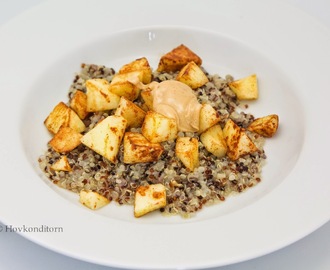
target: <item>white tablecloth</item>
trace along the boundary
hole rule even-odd
[[[223,267],[213,268],[213,270],[293,270],[297,269],[302,270],[330,270],[330,222],[329,222],[315,232],[301,240],[285,248],[271,254],[245,262]],[[69,270],[76,269],[115,270],[117,269],[92,264],[84,262],[55,253],[27,240],[21,236],[13,232],[0,232],[0,269],[6,270],[31,269],[35,270],[54,269]],[[304,10],[311,15],[318,18],[319,20],[330,28],[330,0],[285,0]],[[32,7],[46,0],[0,0],[0,25],[8,21],[13,17],[18,15],[25,10]],[[4,225],[0,223],[0,227]]]

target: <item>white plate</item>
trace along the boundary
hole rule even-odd
[[[287,5],[274,1],[263,3],[259,1],[167,1],[159,15],[159,6],[152,1],[78,1],[51,1],[23,14],[0,29],[0,85],[2,100],[1,111],[4,121],[0,139],[2,178],[1,176],[0,220],[13,228],[49,226],[63,228],[63,232],[21,232],[26,237],[48,248],[79,259],[116,267],[152,269],[177,269],[200,268],[224,265],[257,257],[285,246],[307,235],[330,219],[330,181],[326,177],[329,128],[326,117],[330,114],[327,104],[330,95],[326,88],[330,83],[328,68],[330,61],[330,33],[311,18]],[[45,148],[48,137],[42,122],[56,102],[66,99],[66,94],[74,73],[82,62],[101,64],[117,67],[137,57],[147,56],[154,68],[161,54],[182,43],[189,46],[203,58],[205,67],[210,71],[224,75],[228,73],[240,77],[255,72],[260,79],[260,99],[248,109],[256,115],[276,113],[280,116],[280,129],[277,136],[267,141],[266,150],[268,157],[261,184],[241,195],[230,199],[222,204],[204,209],[194,219],[166,218],[156,213],[137,219],[132,218],[132,207],[119,207],[114,204],[97,212],[92,212],[80,206],[75,195],[55,187],[43,177],[37,166],[37,158]]]

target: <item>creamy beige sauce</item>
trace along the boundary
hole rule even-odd
[[[133,77],[128,80],[142,90],[147,90],[151,91],[153,98],[153,110],[167,117],[175,119],[178,125],[178,130],[188,132],[195,132],[199,130],[199,120],[200,110],[202,106],[198,101],[196,96],[191,88],[187,85],[178,81],[174,80],[169,80],[158,83],[159,82],[152,82],[146,85],[140,82],[138,78]]]
[[[194,132],[199,131],[199,117],[201,106],[196,97],[196,96],[191,88],[185,84],[178,81],[172,80],[168,80],[160,83],[153,83],[148,87],[152,89],[153,101],[153,110],[167,117],[176,119],[178,126],[179,131]]]
[[[152,90],[153,100],[153,110],[167,117],[176,119],[178,126],[179,131],[194,132],[199,130],[199,117],[201,106],[191,88],[185,84],[178,81],[172,80],[168,80],[157,84],[155,88]]]

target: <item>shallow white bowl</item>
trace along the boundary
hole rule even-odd
[[[162,54],[183,43],[197,53],[203,60],[203,65],[210,73],[219,74],[223,77],[229,73],[237,79],[255,73],[257,74],[260,91],[260,97],[257,101],[249,102],[249,111],[258,117],[274,113],[279,115],[281,124],[277,136],[268,140],[266,144],[267,163],[263,175],[264,182],[259,186],[220,206],[208,208],[191,220],[184,220],[173,218],[164,218],[154,214],[138,221],[133,217],[131,207],[125,207],[125,210],[116,206],[103,209],[97,212],[108,217],[132,222],[173,223],[181,222],[186,223],[213,218],[238,210],[255,202],[267,194],[283,181],[293,168],[300,154],[304,138],[305,120],[302,114],[302,106],[297,95],[297,91],[286,76],[272,61],[245,44],[217,33],[204,30],[179,27],[149,27],[145,28],[128,30],[113,34],[106,38],[89,43],[66,54],[47,69],[43,73],[26,94],[25,105],[22,109],[21,124],[21,138],[28,161],[35,170],[36,174],[41,175],[40,169],[37,162],[38,158],[45,150],[47,143],[51,138],[43,124],[44,120],[55,105],[60,101],[67,102],[67,93],[75,73],[80,70],[80,63],[104,64],[108,67],[114,67],[116,71],[123,65],[143,56],[147,57],[153,69],[157,68],[158,62]],[[52,189],[73,203],[78,204],[77,195],[57,188],[51,185]],[[281,148],[284,141],[287,147]],[[23,132],[30,129],[34,132]],[[135,44],[126,46],[122,44]],[[48,179],[43,180],[48,183]]]
[[[76,258],[110,266],[150,269],[176,269],[218,266],[253,258],[265,254],[289,244],[308,234],[329,220],[330,183],[324,175],[327,167],[326,154],[329,149],[329,126],[325,125],[329,111],[327,101],[330,95],[321,88],[329,84],[326,67],[330,60],[330,54],[323,49],[330,45],[330,35],[318,24],[293,9],[282,10],[283,5],[271,2],[273,11],[281,12],[282,23],[274,21],[259,10],[264,6],[257,1],[252,1],[250,6],[241,1],[223,2],[222,10],[231,16],[218,17],[219,30],[211,22],[211,15],[218,12],[206,8],[201,3],[189,6],[181,17],[187,18],[199,8],[204,11],[205,18],[199,27],[182,23],[184,19],[174,19],[172,25],[166,24],[160,15],[160,22],[164,26],[151,26],[149,18],[142,19],[137,28],[134,19],[122,25],[123,30],[102,31],[95,28],[99,22],[99,16],[91,15],[96,21],[80,23],[84,30],[70,31],[77,25],[71,21],[72,17],[89,13],[89,9],[95,9],[100,16],[108,1],[99,1],[100,6],[94,6],[87,0],[79,15],[64,14],[59,25],[52,21],[55,13],[65,6],[69,10],[74,10],[74,4],[55,3],[51,1],[8,25],[0,31],[0,36],[4,41],[0,46],[1,65],[0,71],[4,76],[0,79],[1,94],[6,96],[6,101],[0,109],[4,119],[4,131],[0,132],[1,166],[4,176],[1,181],[3,191],[0,197],[0,220],[6,224],[16,226],[39,226],[43,225],[64,228],[62,233],[22,233],[29,239],[51,249]],[[263,171],[263,182],[239,196],[234,196],[222,203],[202,210],[195,218],[185,220],[178,217],[165,218],[156,212],[136,220],[132,214],[132,207],[113,204],[94,213],[79,205],[77,195],[58,188],[44,177],[38,167],[37,159],[45,149],[49,136],[42,122],[56,103],[67,100],[67,92],[75,73],[83,62],[101,64],[118,69],[122,65],[142,56],[146,56],[155,69],[160,56],[182,43],[187,45],[203,59],[203,66],[211,73],[232,74],[236,79],[256,72],[259,80],[260,99],[249,103],[249,110],[257,117],[276,112],[280,118],[280,127],[277,136],[267,140],[265,148],[268,159]],[[299,24],[313,37],[313,42],[305,40],[306,35],[296,32],[293,38],[298,47],[285,40]],[[297,20],[287,27],[282,21],[288,22],[293,13]],[[121,15],[120,11],[114,17],[104,20],[109,24]],[[49,19],[43,26],[39,24],[47,13]],[[24,31],[20,30],[22,25],[35,26]],[[14,30],[21,35],[13,37],[9,34]],[[230,22],[226,28],[221,28],[225,21]],[[48,30],[46,37],[41,36],[44,29]],[[254,27],[249,36],[245,30]],[[149,1],[142,1],[141,13],[143,5],[148,5]],[[85,31],[92,34],[87,37],[82,35]],[[24,51],[19,45],[24,41]],[[124,3],[117,3],[119,9]]]

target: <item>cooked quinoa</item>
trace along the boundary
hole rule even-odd
[[[66,155],[72,168],[70,172],[52,170],[51,165],[59,159],[61,155],[53,150],[49,145],[47,150],[39,159],[40,168],[53,183],[61,187],[78,193],[82,190],[92,190],[119,204],[126,204],[133,205],[134,201],[135,191],[138,186],[159,183],[163,184],[166,188],[167,206],[159,210],[166,215],[180,215],[184,217],[190,217],[205,206],[224,201],[231,193],[239,193],[261,182],[261,169],[266,156],[263,149],[264,140],[261,136],[247,132],[250,137],[260,150],[259,152],[248,154],[233,162],[227,157],[217,158],[206,150],[200,141],[199,144],[199,157],[200,165],[192,172],[187,171],[185,167],[175,155],[175,140],[163,142],[164,151],[160,159],[156,162],[149,163],[123,164],[123,147],[121,146],[118,156],[118,162],[114,164],[82,144]],[[221,116],[220,125],[223,127],[227,119],[231,119],[241,127],[245,128],[254,120],[254,116],[240,111],[245,106],[240,104],[235,95],[228,86],[228,82],[232,81],[234,77],[227,75],[224,79],[218,75],[210,75],[204,70],[209,80],[207,84],[195,90],[196,96],[200,103],[208,103],[213,106]],[[85,81],[94,78],[103,78],[111,82],[115,73],[114,69],[96,65],[82,64],[80,72],[75,75],[73,82],[69,89],[67,105],[76,90],[86,91],[85,86]],[[85,133],[92,129],[98,121],[114,113],[114,111],[103,112],[90,114],[84,121],[87,128]],[[153,72],[153,80],[159,82],[175,78],[177,73],[163,73]],[[188,136],[198,138],[198,134],[180,132],[177,136]],[[142,100],[133,101],[142,107]],[[138,128],[131,131],[139,131]]]

